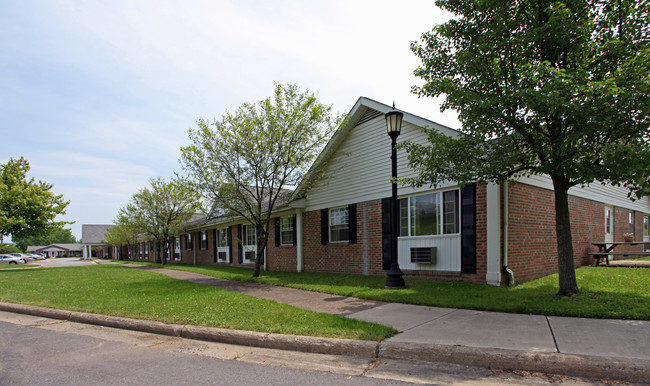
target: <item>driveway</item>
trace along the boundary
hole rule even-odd
[[[43,267],[58,267],[79,266],[94,265],[92,259],[84,260],[78,257],[69,257],[67,258],[51,258],[44,260],[35,260],[28,264],[37,264]]]

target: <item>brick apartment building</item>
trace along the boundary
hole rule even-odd
[[[453,181],[443,182],[438,188],[399,186],[400,235],[398,241],[398,263],[407,276],[445,278],[497,285],[531,280],[557,271],[553,185],[547,176],[522,177],[514,184],[476,184],[461,188]],[[263,264],[265,270],[325,272],[384,275],[390,264],[390,207],[391,185],[390,140],[386,134],[385,113],[391,110],[390,106],[362,97],[354,105],[345,124],[332,138],[313,166],[325,169],[325,177],[308,189],[299,186],[289,201],[275,211],[269,230],[269,239]],[[576,266],[592,264],[594,259],[587,253],[596,251],[592,241],[623,241],[623,233],[633,233],[636,241],[648,241],[650,197],[631,202],[623,188],[595,183],[585,187],[571,188],[569,194]],[[252,266],[256,249],[254,227],[232,218],[220,217],[189,222],[186,233],[175,239],[170,261],[204,265],[221,264],[237,266]],[[399,142],[407,140],[426,143],[423,127],[433,128],[451,136],[460,135],[454,130],[405,112]],[[158,252],[152,241],[140,244],[138,259],[156,260]],[[398,177],[415,176],[408,166],[407,155],[401,150],[398,154]]]

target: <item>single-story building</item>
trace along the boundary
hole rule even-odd
[[[105,233],[113,226],[109,224],[82,224],[82,235],[83,257],[84,259],[88,259],[92,257],[109,258],[114,257],[115,249],[108,246],[105,242]]]
[[[408,276],[454,279],[496,285],[528,281],[557,271],[557,254],[552,181],[546,176],[520,177],[515,184],[476,184],[460,187],[455,181],[446,181],[436,188],[399,186],[399,218],[398,258],[401,269]],[[270,238],[265,253],[264,268],[268,270],[301,271],[384,275],[390,264],[391,142],[387,134],[384,114],[391,110],[389,106],[361,96],[350,112],[348,119],[331,139],[311,169],[324,168],[325,177],[308,188],[299,186],[288,201],[276,209],[269,230]],[[648,240],[650,197],[630,201],[624,188],[595,183],[588,186],[572,188],[569,193],[575,260],[577,266],[593,264],[594,241],[623,241],[623,233],[632,233],[637,241]],[[174,240],[171,262],[249,266],[253,263],[256,249],[255,228],[239,219],[218,217],[187,223],[187,232]],[[433,128],[451,136],[460,135],[457,131],[404,111],[402,130],[398,141],[427,142],[423,127]],[[414,176],[416,172],[409,168],[406,152],[398,151],[398,177]],[[140,244],[138,259],[156,259],[156,250],[153,241]]]
[[[82,256],[82,244],[74,243],[62,243],[58,244],[52,244],[45,246],[27,246],[27,253],[45,253],[49,257],[75,257]]]

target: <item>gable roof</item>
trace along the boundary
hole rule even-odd
[[[392,106],[378,102],[372,99],[365,97],[360,97],[350,111],[344,121],[334,134],[316,160],[312,165],[306,175],[292,195],[290,201],[295,201],[303,198],[309,188],[310,183],[319,169],[325,165],[345,140],[352,129],[361,123],[385,114],[393,110]],[[408,122],[414,125],[422,128],[426,127],[433,128],[443,133],[453,137],[459,136],[460,132],[451,128],[407,112],[398,109],[394,109],[403,113],[403,122]]]
[[[61,243],[57,244],[52,244],[44,246],[27,246],[27,252],[39,252],[72,251],[82,251],[82,244],[74,243]]]
[[[84,245],[95,244],[104,244],[105,234],[112,225],[108,224],[82,224],[82,242]]]

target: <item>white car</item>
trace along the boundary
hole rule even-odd
[[[36,253],[28,253],[33,259],[38,260],[44,260],[46,259],[44,255]]]
[[[0,264],[25,264],[25,261],[21,258],[13,256],[6,254],[0,254]]]
[[[33,261],[34,260],[31,256],[27,254],[17,253],[10,253],[8,255],[21,259],[26,263],[29,261]]]

